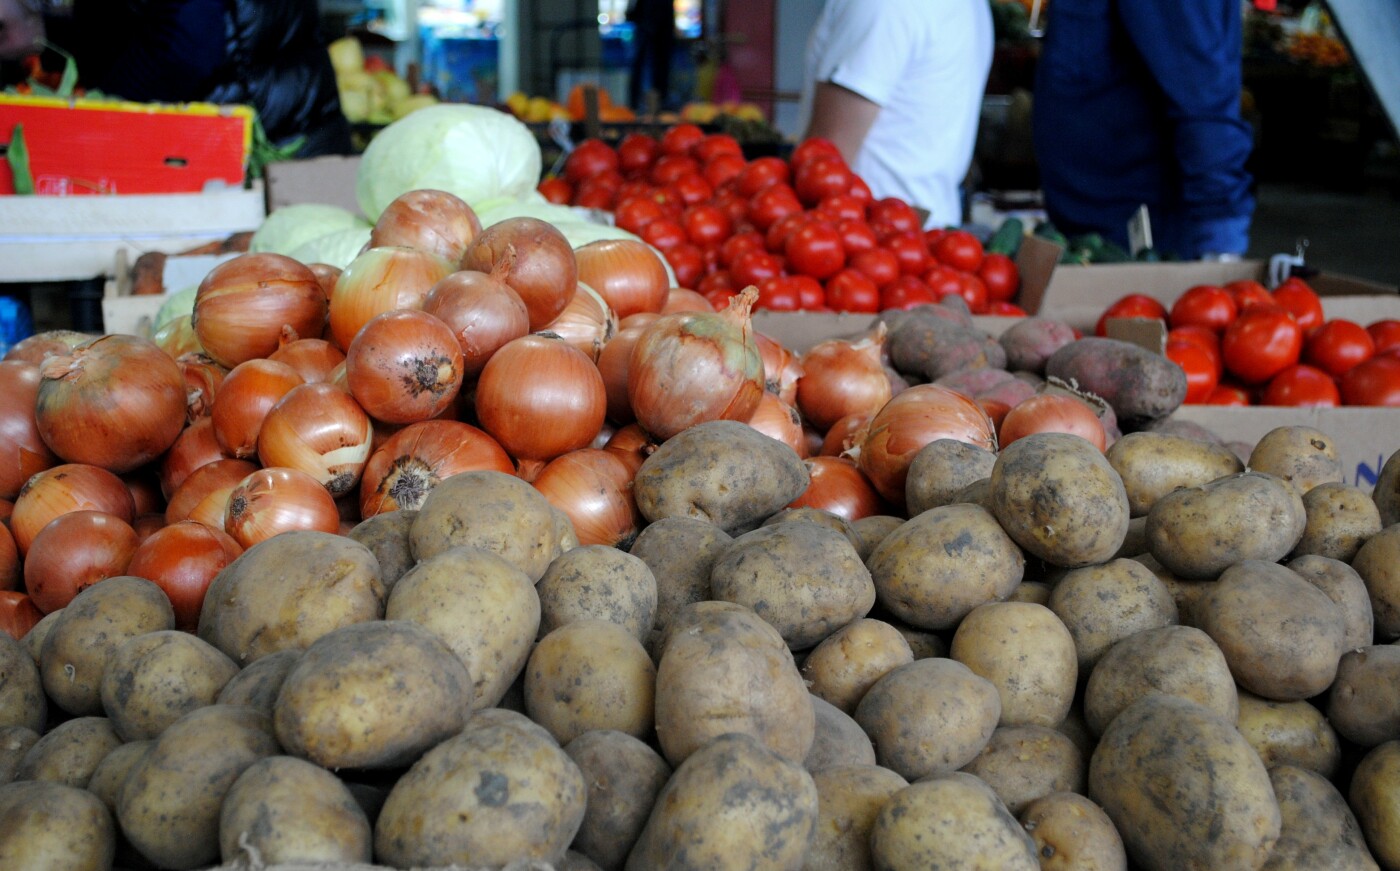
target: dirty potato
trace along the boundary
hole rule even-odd
[[[1335,442],[1330,436],[1312,427],[1297,425],[1276,428],[1265,434],[1256,444],[1249,457],[1249,469],[1274,475],[1292,484],[1302,496],[1323,483],[1342,481],[1343,473]]]
[[[1111,446],[1104,455],[1122,478],[1132,517],[1144,517],[1158,499],[1178,488],[1200,486],[1218,478],[1243,472],[1245,466],[1234,453],[1221,444],[1165,433],[1143,431],[1126,434]]]
[[[1078,677],[1077,658],[1073,638],[1058,617],[1045,606],[1028,603],[1004,602],[983,605],[968,614],[955,633],[949,650],[949,656],[996,686],[1001,702],[1000,724],[1004,726],[1038,725],[1052,727],[1062,721],[1074,699]]]
[[[1101,657],[1113,644],[1139,631],[1178,623],[1176,605],[1167,586],[1140,562],[1119,558],[1103,564],[1071,570],[1056,584],[1050,594],[1047,606],[1063,623],[1073,639],[1081,676],[1086,676]]]
[[[1173,573],[1184,579],[1212,579],[1234,563],[1247,559],[1277,562],[1292,550],[1304,532],[1306,516],[1300,494],[1290,484],[1273,475],[1252,471],[1217,479],[1199,487],[1181,488],[1159,498],[1147,516],[1146,534],[1151,555]]]

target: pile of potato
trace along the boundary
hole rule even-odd
[[[420,510],[377,515],[346,536],[290,532],[251,547],[213,581],[194,635],[176,631],[170,603],[153,583],[130,577],[102,581],[44,620],[21,642],[0,634],[0,849],[0,869],[201,868],[216,864],[377,863],[398,868],[711,869],[1291,869],[1400,867],[1400,646],[1400,460],[1391,458],[1373,495],[1346,484],[1328,435],[1302,426],[1278,429],[1261,440],[1245,462],[1220,444],[1159,432],[1131,432],[1102,453],[1077,435],[1032,434],[995,453],[944,440],[925,446],[909,470],[910,517],[844,518],[787,506],[808,487],[807,470],[792,449],[740,423],[702,423],[665,442],[641,464],[634,495],[648,523],[629,550],[578,545],[569,521],[526,482],[498,472],[461,473],[432,490]]]

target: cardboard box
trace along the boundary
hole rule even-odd
[[[266,206],[268,213],[287,205],[305,203],[327,204],[344,208],[356,214],[361,214],[355,192],[356,178],[360,159],[359,155],[349,156],[330,155],[306,159],[271,163],[265,168]]]

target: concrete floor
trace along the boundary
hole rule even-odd
[[[1306,257],[1309,264],[1325,271],[1346,274],[1395,286],[1400,285],[1400,186],[1379,184],[1365,191],[1343,193],[1323,186],[1297,183],[1261,183],[1257,193],[1257,205],[1251,229],[1250,256],[1266,259],[1274,253],[1293,253],[1300,238],[1307,239]]]

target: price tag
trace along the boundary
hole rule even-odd
[[[1128,222],[1127,229],[1129,241],[1130,253],[1135,257],[1141,252],[1153,247],[1152,235],[1149,212],[1147,206],[1143,203]]]

